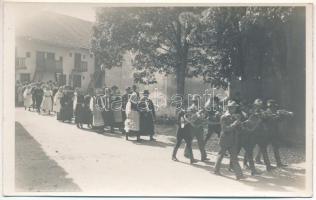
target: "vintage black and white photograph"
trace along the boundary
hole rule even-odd
[[[307,197],[312,196],[312,174],[311,83],[312,79],[311,68],[311,15],[312,6],[305,4],[243,4],[239,5],[193,4],[150,4],[140,5],[134,4],[48,3],[4,2],[4,128],[4,191],[6,195],[109,196],[147,196],[210,197],[214,196]]]

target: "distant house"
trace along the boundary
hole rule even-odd
[[[16,41],[15,58],[16,80],[25,81],[56,81],[61,85],[65,84],[77,87],[88,88],[92,81],[95,67],[95,61],[94,56],[90,51],[90,40],[92,28],[92,23],[87,21],[64,15],[48,12],[35,14],[16,20]]]

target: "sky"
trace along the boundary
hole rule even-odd
[[[75,3],[77,4],[71,3],[73,4],[67,3],[15,3],[11,5],[17,15],[23,15],[31,10],[33,14],[35,12],[47,11],[59,13],[79,18],[85,20],[93,22],[95,21],[95,5],[89,4],[83,4]]]

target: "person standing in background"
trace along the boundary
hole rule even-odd
[[[126,119],[124,123],[126,135],[126,140],[128,140],[129,135],[132,134],[139,134],[140,126],[140,118],[138,108],[139,98],[139,94],[137,90],[137,86],[133,84],[133,88],[126,105]],[[140,141],[140,139],[141,138],[137,137],[137,141]]]
[[[73,103],[72,98],[73,90],[70,90],[70,87],[67,87],[67,85],[63,91],[63,95],[61,99],[60,100],[61,105],[60,114],[60,119],[62,122],[66,122],[66,121],[70,123],[72,122],[73,112]]]
[[[82,125],[84,117],[83,106],[84,108],[84,97],[81,90],[79,89],[78,88],[76,93],[75,100],[77,101],[73,102],[76,104],[74,114],[75,118],[75,122],[78,128],[82,128]]]
[[[132,91],[131,87],[127,87],[125,90],[125,93],[122,97],[122,110],[123,126],[123,130],[121,131],[125,132],[124,125],[126,118],[126,106],[128,102],[129,98],[130,94],[131,96]]]
[[[122,98],[118,87],[116,86],[114,86],[110,89],[112,90],[111,101],[111,106],[110,106],[113,113],[113,127],[119,128],[119,130],[123,133],[124,128],[122,110]]]
[[[44,92],[43,93],[43,98],[41,106],[41,110],[48,114],[49,115],[50,115],[53,107],[52,98],[52,92],[51,88],[47,85],[44,85],[43,88]]]
[[[103,98],[104,90],[101,88],[96,88],[95,91],[95,96],[92,97],[90,101],[90,106],[89,106],[92,112],[92,126],[97,132],[102,133],[103,133],[104,129],[104,122],[102,114],[102,112],[104,108],[104,102]]]
[[[108,127],[111,133],[115,132],[114,131],[113,122],[113,112],[111,108],[111,92],[110,88],[105,88],[105,95],[103,97],[104,106],[103,109],[102,114],[104,122],[104,128]]]
[[[92,118],[93,118],[92,114],[92,110],[90,106],[91,100],[93,97],[93,90],[94,89],[90,88],[89,87],[88,94],[84,96],[84,100],[83,113],[82,124],[87,124],[88,128],[92,129]]]
[[[34,90],[35,102],[35,106],[37,110],[38,113],[40,113],[41,106],[43,98],[43,94],[44,92],[41,86],[41,83],[38,83],[36,89]]]
[[[60,87],[54,97],[53,106],[53,110],[56,114],[57,119],[58,121],[60,117],[60,113],[61,105],[60,101],[63,96],[63,89],[64,88]]]
[[[154,137],[153,137],[155,133],[154,124],[155,118],[156,118],[154,105],[151,99],[149,99],[149,92],[148,90],[144,90],[143,94],[143,98],[140,101],[138,107],[138,109],[140,113],[140,130],[138,135],[138,139],[140,139],[140,136],[143,135],[149,135],[150,137],[150,141],[155,141]]]
[[[32,105],[32,95],[31,90],[32,92],[32,87],[30,83],[29,85],[27,85],[25,90],[24,91],[23,95],[24,101],[24,105],[25,111],[27,108],[30,112],[30,108]]]

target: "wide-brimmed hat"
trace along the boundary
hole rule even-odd
[[[199,101],[199,96],[198,95],[194,95],[192,99],[193,102]]]
[[[95,91],[96,94],[104,94],[104,90],[101,88],[96,88]]]
[[[129,87],[128,87],[124,90],[129,91],[133,88]]]
[[[111,90],[115,90],[119,89],[118,86],[114,85],[111,87]]]
[[[230,107],[237,107],[240,105],[235,102],[236,101],[231,100],[230,102],[229,100],[227,106]]]
[[[149,93],[150,95],[149,90],[144,90],[143,94],[145,95],[149,95]]]
[[[256,99],[253,104],[253,105],[258,106],[262,106],[263,105],[263,101],[260,99]]]
[[[269,107],[274,105],[275,107],[277,105],[275,100],[274,99],[270,99],[268,100],[267,101],[267,106]]]

